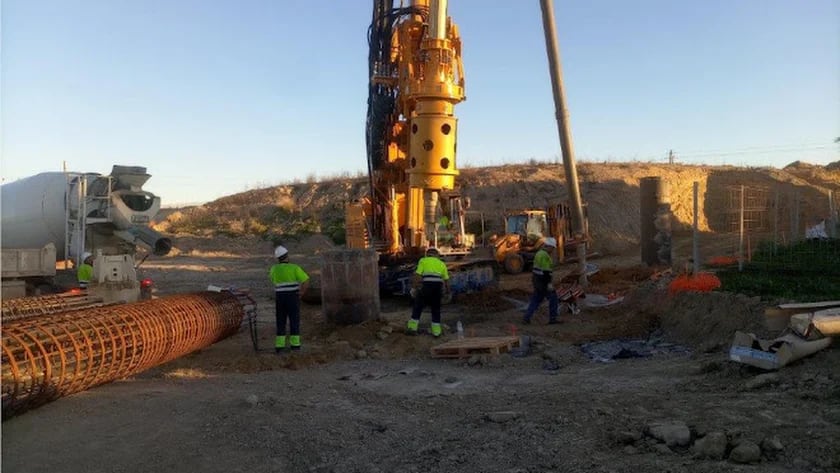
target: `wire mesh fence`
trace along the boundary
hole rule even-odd
[[[840,194],[830,191],[826,193],[810,188],[800,188],[793,185],[763,186],[732,185],[715,196],[707,196],[707,217],[718,244],[712,246],[715,255],[702,255],[707,265],[724,267],[724,286],[750,293],[817,299],[832,296],[840,299]]]

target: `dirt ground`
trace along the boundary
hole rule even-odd
[[[503,276],[496,290],[460,298],[444,308],[445,340],[454,339],[453,326],[460,319],[468,336],[518,335],[529,342],[530,352],[454,360],[431,359],[428,349],[439,342],[427,334],[410,338],[401,333],[410,311],[406,300],[382,299],[382,318],[346,328],[327,324],[318,305],[303,305],[303,352],[278,356],[273,353],[273,295],[265,274],[272,261],[270,247],[176,239],[176,256],[144,262],[143,275],[156,281],[156,296],[202,290],[210,283],[251,289],[259,303],[259,352],[255,352],[245,331],[205,349],[133,377],[69,396],[2,422],[3,472],[314,472],[739,472],[840,472],[840,350],[832,347],[771,375],[727,360],[728,342],[736,328],[766,335],[761,324],[762,301],[731,294],[668,296],[663,280],[650,280],[653,271],[635,266],[634,255],[596,261],[602,269],[592,280],[589,294],[624,296],[624,302],[604,308],[585,308],[577,317],[564,312],[561,325],[547,325],[545,304],[531,326],[519,324],[529,292],[529,275]],[[661,339],[660,350],[648,357],[593,361],[581,351],[590,341],[634,338]],[[751,448],[759,450],[751,465],[732,461]],[[661,434],[662,425],[673,427],[681,441]],[[712,438],[723,439],[719,450],[708,448]],[[300,248],[291,248],[292,258],[304,259]],[[429,327],[428,311],[420,326]]]

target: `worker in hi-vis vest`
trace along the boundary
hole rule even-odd
[[[286,329],[287,319],[289,322],[289,345],[292,350],[297,350],[301,349],[300,328],[300,299],[307,289],[309,277],[301,267],[288,261],[288,250],[281,245],[275,248],[275,256],[279,261],[270,268],[269,276],[275,291],[275,303],[276,325],[277,329],[275,341],[275,353],[281,353],[286,347]]]
[[[449,292],[449,274],[445,263],[439,258],[440,252],[435,248],[428,248],[425,256],[419,260],[414,277],[414,286],[411,291],[414,301],[412,315],[407,324],[406,334],[417,335],[420,317],[423,310],[427,305],[431,307],[432,319],[431,332],[434,337],[438,337],[442,334],[441,321],[441,301],[444,291]]]
[[[544,298],[547,298],[549,302],[549,324],[554,324],[558,323],[558,315],[559,307],[557,294],[553,286],[552,277],[553,261],[550,254],[557,246],[556,239],[549,237],[544,240],[542,248],[537,251],[534,258],[532,273],[532,282],[534,290],[523,318],[523,324],[529,324],[534,313],[541,304]]]
[[[81,257],[82,261],[77,270],[77,281],[80,289],[87,289],[93,277],[93,255],[88,252],[84,252]]]

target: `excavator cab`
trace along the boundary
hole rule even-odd
[[[545,237],[551,236],[546,210],[528,209],[505,215],[505,234],[495,240],[494,244],[496,261],[510,274],[516,274],[522,272],[528,264],[532,264],[535,253],[541,245]]]
[[[506,218],[506,234],[517,234],[526,241],[535,243],[545,236],[548,236],[549,232],[547,217],[546,212],[541,210],[526,210],[519,213],[508,215]]]
[[[535,255],[546,237],[553,237],[559,242],[555,256],[558,262],[566,261],[566,252],[572,250],[580,243],[572,232],[570,207],[564,203],[551,206],[546,209],[533,209],[519,210],[505,215],[505,234],[495,239],[494,244],[495,259],[504,269],[508,274],[516,274],[521,272],[532,263]],[[583,240],[589,246],[589,237],[583,235]],[[588,235],[588,221],[584,221],[584,227]],[[584,214],[586,218],[586,207],[584,203]]]

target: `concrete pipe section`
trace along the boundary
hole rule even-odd
[[[97,385],[136,374],[217,342],[237,332],[246,314],[246,309],[239,297],[231,292],[203,292],[173,296],[136,303],[95,307],[3,321],[2,340],[2,414],[5,419],[63,396],[82,391]]]

